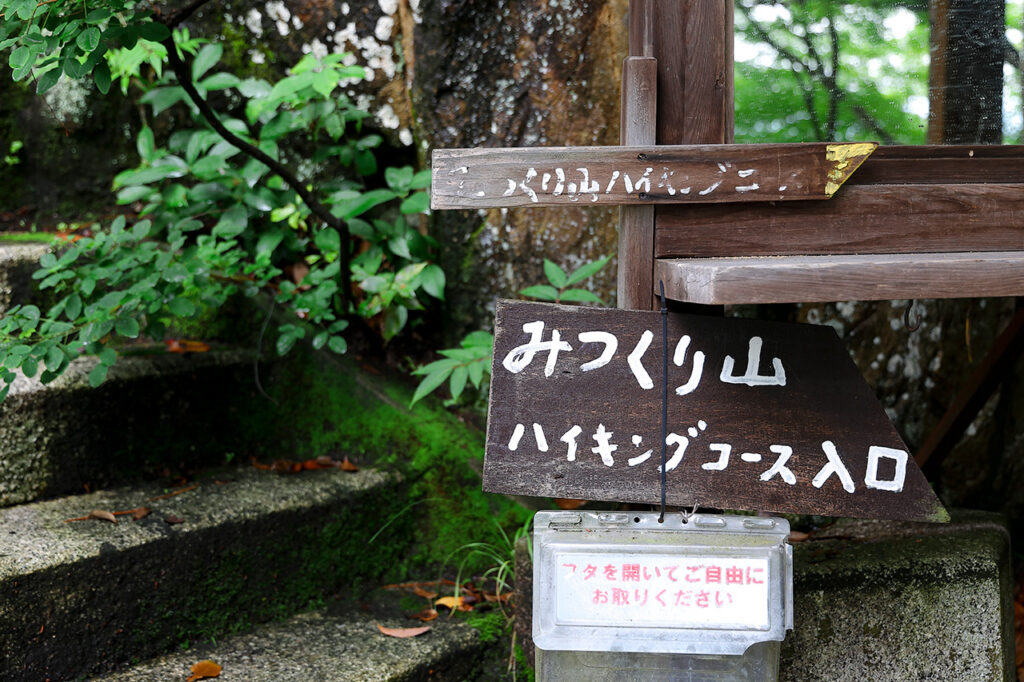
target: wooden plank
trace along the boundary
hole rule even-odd
[[[674,300],[705,304],[775,303],[855,300],[884,300],[914,298],[949,298],[1024,295],[1024,251],[823,256],[787,256],[732,258],[658,259],[655,266],[655,278],[665,281],[666,295]]]
[[[527,206],[552,206],[595,203],[649,205],[653,204],[788,201],[829,198],[875,149],[875,143],[808,143],[803,144],[513,148],[499,149],[450,149],[433,151],[431,204],[434,209],[466,209]]]
[[[683,111],[684,115],[683,144],[727,144],[733,142],[734,116],[733,16],[734,12],[732,0],[684,0],[685,27]]]
[[[658,145],[677,145],[685,143],[685,111],[684,107],[685,65],[685,30],[683,2],[674,0],[668,2],[657,0],[654,4],[655,20],[653,25],[654,33],[654,56],[658,62],[657,132],[656,139]]]
[[[894,184],[1020,183],[1024,183],[1024,146],[1019,145],[955,146],[887,146],[879,147],[848,181],[848,185]]]
[[[942,521],[948,517],[834,331],[828,327],[705,316],[669,314],[667,341],[671,358],[667,378],[662,370],[661,316],[657,313],[500,301],[496,310],[496,328],[483,481],[484,490],[502,493],[655,504],[660,498],[661,385],[668,380],[668,455],[666,500],[670,504],[851,516]]]
[[[655,0],[630,0],[628,12],[628,56],[654,57],[655,28],[654,23],[656,19],[655,8]]]
[[[958,442],[1000,382],[1008,376],[1014,361],[1019,357],[1024,346],[1024,308],[1018,308],[1013,318],[997,339],[988,353],[961,388],[949,408],[915,455],[915,460],[920,467],[936,471],[942,461]]]
[[[648,310],[653,308],[653,287],[654,207],[649,205],[620,207],[617,282],[617,304],[619,308]],[[657,80],[657,61],[650,57],[627,57],[623,63],[620,137],[622,144],[628,146],[653,146],[655,139]],[[653,37],[653,30],[646,24],[641,39]],[[649,8],[645,16],[648,22],[653,18]],[[637,1],[637,5],[648,4]]]
[[[757,203],[711,206],[659,207],[656,212],[656,257],[719,257],[772,255],[994,251],[1024,249],[1024,184],[1004,184],[920,185],[846,186],[828,202]]]

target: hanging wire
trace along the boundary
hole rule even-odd
[[[668,368],[668,310],[666,304],[664,282],[659,280],[660,297],[661,301],[662,337],[662,408],[661,431],[661,458],[660,481],[660,510],[659,523],[663,523],[665,514],[667,481],[666,477],[667,451],[667,416]]]

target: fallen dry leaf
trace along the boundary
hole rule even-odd
[[[193,485],[158,496],[150,498],[149,501],[156,501],[166,499],[194,490],[199,487],[198,484]]]
[[[219,677],[223,667],[211,660],[205,660],[194,664],[191,668],[192,675],[187,678],[186,682],[194,682],[203,679]]]
[[[343,471],[351,472],[355,472],[359,471],[358,466],[351,462],[347,456],[345,456],[342,462],[337,466]]]
[[[184,519],[174,515],[171,515],[165,518],[165,523],[172,525],[180,524],[184,523]]]
[[[377,626],[381,633],[388,636],[398,638],[409,638],[421,635],[431,630],[431,626],[423,626],[411,628],[388,628],[383,626],[378,623]]]
[[[573,510],[577,509],[585,504],[586,500],[559,498],[555,498],[555,503],[560,509],[567,510]]]
[[[131,517],[135,520],[139,520],[146,517],[150,514],[152,510],[147,507],[139,507],[132,511]]]
[[[468,611],[472,611],[473,607],[470,603],[477,601],[471,597],[459,597],[449,596],[440,598],[435,601],[435,606],[441,606],[451,610]]]
[[[413,592],[418,596],[423,597],[427,599],[433,599],[437,597],[437,591],[429,591],[417,585],[413,586],[413,587]]]
[[[796,531],[791,531],[788,537],[788,541],[791,543],[801,542],[809,538],[810,534],[806,532]]]
[[[415,614],[413,614],[409,617],[425,622],[428,622],[438,618],[439,616],[438,612],[432,608],[427,608]]]
[[[185,353],[199,353],[210,351],[210,346],[204,342],[185,339],[167,339],[165,342],[167,352],[184,354]]]

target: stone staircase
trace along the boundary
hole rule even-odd
[[[326,358],[311,352],[261,369],[270,398],[260,394],[253,380],[254,351],[225,349],[193,355],[143,354],[122,358],[100,389],[90,389],[86,380],[92,359],[78,359],[67,374],[49,386],[21,377],[0,410],[0,677],[4,682],[54,680],[186,680],[191,665],[206,658],[220,662],[223,680],[366,680],[471,679],[485,648],[476,630],[455,619],[434,623],[430,632],[414,639],[387,638],[376,628],[420,625],[370,590],[406,576],[408,551],[419,539],[414,514],[392,516],[402,507],[410,485],[393,467],[373,468],[373,450],[414,450],[416,443],[388,441],[382,426],[370,447],[357,438],[362,410],[376,420],[402,420],[414,434],[419,419],[405,408],[409,397],[380,374],[367,374],[349,359]],[[43,247],[0,245],[0,311],[31,294],[26,282]],[[252,467],[249,460],[302,459],[322,456],[358,461],[358,472],[335,468],[287,474]],[[338,405],[318,397],[325,384],[345,398]],[[186,484],[173,488],[167,472],[189,472]]]

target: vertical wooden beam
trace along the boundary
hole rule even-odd
[[[734,138],[734,113],[733,0],[665,0],[656,3],[655,46],[654,56],[658,61],[658,105],[657,144],[730,144]]]
[[[617,304],[620,309],[654,310],[653,283],[654,243],[654,206],[621,206],[620,212],[617,285]],[[623,145],[633,146],[642,145],[649,146],[655,143],[657,76],[657,61],[650,57],[632,56],[626,58],[623,64],[620,138]]]
[[[656,16],[655,9],[656,0],[630,0],[628,22],[628,56],[654,57],[654,43],[655,37],[654,24]]]

